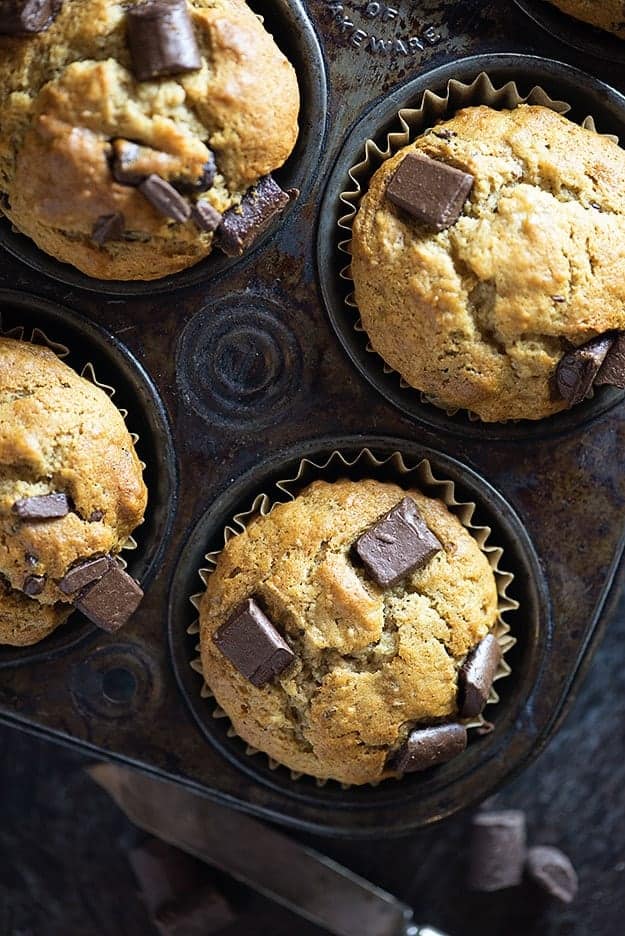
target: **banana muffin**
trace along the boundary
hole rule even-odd
[[[550,0],[550,2],[564,12],[582,21],[603,29],[616,35],[621,38],[625,38],[625,8],[622,0]]]
[[[0,207],[16,228],[48,253],[95,278],[123,280],[150,280],[185,269],[207,256],[216,245],[229,255],[241,255],[295,194],[283,192],[270,175],[288,159],[298,135],[299,90],[294,70],[245,0],[44,0],[36,3],[13,0],[0,6]]]
[[[468,107],[430,130],[384,162],[371,178],[353,225],[351,269],[358,309],[373,349],[414,388],[447,409],[466,409],[487,421],[544,418],[586,397],[596,383],[624,384],[625,373],[617,374],[613,364],[625,317],[625,153],[613,140],[581,127],[545,107],[524,105],[512,110],[495,110],[486,106]],[[596,339],[605,343],[586,368],[587,348]],[[577,385],[571,388],[569,377],[578,374]]]
[[[500,658],[499,645],[490,632],[497,617],[498,596],[493,571],[474,539],[442,502],[385,482],[344,480],[332,483],[316,480],[291,501],[252,521],[241,535],[232,537],[223,548],[200,603],[201,658],[205,680],[241,738],[293,771],[350,784],[374,783],[386,777],[426,769],[464,751],[468,734],[463,720],[478,714],[485,702]]]
[[[62,623],[75,607],[105,630],[116,630],[137,606],[142,594],[139,587],[114,559],[144,516],[147,495],[140,464],[124,420],[104,391],[76,374],[48,348],[6,338],[0,338],[0,644],[25,645],[35,644]]]

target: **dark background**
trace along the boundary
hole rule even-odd
[[[625,674],[622,663],[625,634],[625,598],[620,602],[564,727],[535,764],[494,798],[494,805],[526,809],[530,842],[556,844],[568,852],[580,876],[579,898],[569,907],[543,901],[526,887],[493,895],[471,895],[464,887],[469,816],[463,815],[404,839],[387,842],[350,843],[310,837],[306,840],[412,904],[418,921],[442,927],[450,936],[618,936],[625,931]],[[6,728],[0,728],[0,935],[5,936],[134,936],[155,933],[139,898],[125,852],[142,837],[82,769],[89,762],[82,756]],[[224,932],[232,936],[313,936],[321,931],[239,888],[232,896],[242,916]]]

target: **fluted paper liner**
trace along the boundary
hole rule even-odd
[[[442,96],[430,91],[424,91],[419,108],[401,108],[396,115],[399,129],[386,135],[386,147],[382,150],[374,140],[368,138],[364,143],[362,160],[349,169],[349,177],[354,187],[341,193],[339,197],[347,211],[340,216],[338,222],[341,235],[349,235],[339,242],[339,251],[351,257],[351,237],[353,223],[369,181],[377,169],[400,149],[410,144],[438,123],[451,118],[457,110],[471,106],[486,105],[496,109],[514,109],[522,104],[540,105],[551,109],[562,115],[568,114],[572,108],[567,102],[552,99],[542,87],[536,86],[525,96],[521,95],[515,81],[510,81],[497,89],[488,74],[482,71],[470,85],[451,78],[447,84],[446,94]],[[414,390],[419,393],[422,401],[443,410],[450,417],[460,412],[460,408],[450,408],[441,401],[414,388],[389,366],[368,341],[365,349],[372,355],[377,356],[385,374],[396,374],[400,389]],[[345,298],[346,305],[354,311],[354,331],[365,332],[358,311],[353,290]],[[588,115],[580,124],[583,128],[598,132],[593,117]],[[340,271],[341,279],[352,282],[351,264],[347,263]],[[466,410],[470,421],[480,421],[480,416]],[[618,137],[604,135],[618,143]]]
[[[17,326],[6,331],[3,327],[1,309],[0,311],[0,336],[34,344],[45,345],[61,360],[67,358],[70,352],[69,347],[50,338],[44,331],[37,327],[32,328],[27,330],[25,326]],[[99,380],[96,374],[94,365],[88,361],[82,368],[79,375],[105,392],[113,402],[116,391],[114,387]],[[121,547],[122,551],[134,551],[139,547],[133,536],[129,536]],[[129,431],[130,436],[135,447],[139,441],[139,434]],[[122,555],[118,555],[117,558],[121,566],[126,569],[128,564]],[[129,412],[123,408],[117,408],[126,422]],[[146,466],[144,462],[140,460],[140,465],[144,471]],[[144,522],[142,518],[140,525]]]
[[[383,459],[377,458],[367,447],[355,456],[346,456],[336,449],[320,463],[307,458],[301,459],[295,476],[277,481],[272,492],[258,494],[248,509],[235,515],[223,531],[224,546],[232,537],[242,534],[250,521],[259,516],[267,516],[278,504],[294,500],[299,492],[314,480],[323,480],[327,470],[338,465],[350,470],[358,465],[360,478],[379,476],[379,469],[387,466],[390,470],[384,480],[392,480],[404,487],[413,487],[441,500],[471,534],[487,558],[495,577],[498,595],[498,615],[492,630],[502,649],[502,657],[493,682],[510,675],[511,669],[504,656],[517,643],[504,616],[507,612],[517,610],[520,604],[507,594],[515,575],[500,568],[503,549],[490,543],[491,527],[473,524],[476,503],[456,500],[454,481],[435,476],[429,461],[425,458],[411,467],[399,451]],[[221,550],[206,553],[206,566],[198,570],[202,583],[207,587]],[[487,733],[493,728],[481,714],[477,718],[462,720],[466,727]],[[201,659],[198,655],[190,661],[190,666],[203,677]],[[227,714],[216,702],[212,714],[215,719],[229,718]],[[204,681],[200,693],[203,699],[214,698],[209,686]],[[493,686],[486,704],[491,705],[499,702],[499,697]],[[190,601],[198,611],[203,592],[192,595]],[[187,628],[190,635],[199,634],[199,618]],[[264,753],[246,744],[245,752],[249,755]],[[271,770],[282,765],[266,755]],[[228,737],[238,737],[231,725],[227,731]],[[303,774],[290,771],[291,778],[297,781]],[[330,781],[314,778],[319,787]],[[346,790],[350,785],[340,784]],[[199,643],[194,649],[199,653]]]

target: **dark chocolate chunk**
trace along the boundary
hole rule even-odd
[[[526,870],[529,877],[544,891],[551,896],[565,903],[571,903],[577,894],[578,886],[577,874],[570,860],[563,852],[556,848],[548,846],[534,846],[527,851]]]
[[[121,240],[125,230],[125,220],[124,216],[120,211],[112,214],[104,215],[99,216],[93,226],[91,237],[92,241],[99,246],[101,246],[108,241],[115,240]]]
[[[199,229],[209,233],[215,231],[220,225],[222,218],[221,214],[217,211],[206,201],[201,201],[192,206],[191,212],[191,218]]]
[[[515,886],[521,883],[526,855],[526,825],[524,812],[506,809],[505,811],[479,812],[473,817],[472,824],[471,851],[468,882],[471,889],[489,892]]]
[[[412,498],[405,497],[401,502],[384,516],[355,542],[354,549],[370,577],[381,587],[393,586],[408,574],[425,565],[442,549],[441,543],[429,529],[421,517],[416,504]]]
[[[401,162],[388,184],[386,192],[388,198],[396,205],[436,230],[440,231],[450,227],[457,221],[470,194],[474,183],[474,177],[447,164],[414,152],[408,154]]]
[[[187,221],[191,214],[191,208],[188,202],[174,189],[172,185],[158,175],[152,174],[139,185],[139,189],[161,215],[181,223]]]
[[[184,194],[196,194],[204,192],[211,188],[215,178],[217,168],[213,153],[209,151],[209,156],[204,166],[202,174],[200,178],[193,182],[177,179],[172,181],[177,190]]]
[[[621,332],[616,335],[612,344],[606,355],[604,360],[594,381],[595,385],[610,385],[615,386],[621,389],[625,389],[625,333]]]
[[[467,743],[467,731],[463,725],[452,723],[413,730],[399,750],[389,760],[389,769],[401,773],[420,772],[436,765],[444,763],[457,756],[465,750]]]
[[[74,600],[75,606],[91,621],[103,630],[114,632],[124,625],[136,610],[143,597],[143,592],[138,584],[117,563],[111,563],[108,570],[100,579],[82,591]]]
[[[295,658],[293,652],[269,619],[252,598],[248,599],[236,608],[226,623],[213,634],[213,641],[221,651],[233,664],[253,685],[260,687],[279,674],[291,664]]]
[[[137,186],[151,173],[142,171],[138,168],[142,156],[146,153],[150,155],[154,152],[131,141],[119,138],[114,140],[112,144],[113,154],[111,162],[111,169],[114,179],[124,185]]]
[[[604,361],[614,342],[614,335],[603,335],[594,339],[566,354],[559,362],[556,373],[556,379],[558,390],[563,399],[571,406],[576,405],[584,400],[590,391]]]
[[[81,590],[91,583],[101,579],[103,575],[107,572],[111,564],[111,559],[107,556],[103,556],[84,560],[70,568],[63,578],[59,582],[58,587],[65,594],[73,594]]]
[[[52,493],[20,499],[13,504],[13,511],[23,520],[44,520],[65,517],[70,511],[70,505],[68,497],[63,493]]]
[[[49,26],[61,8],[61,0],[0,0],[0,35],[27,35],[42,32]]]
[[[45,586],[45,576],[31,575],[24,580],[23,590],[25,594],[32,597],[41,594]]]
[[[460,717],[465,718],[473,718],[481,713],[487,701],[496,671],[502,657],[501,649],[497,640],[492,634],[487,634],[485,638],[473,649],[466,659],[459,673],[459,701]]]
[[[300,193],[295,190],[285,192],[276,184],[272,177],[269,175],[264,177],[244,196],[240,205],[225,212],[218,232],[218,246],[227,256],[240,256],[269,225],[275,216],[282,212],[288,203]]]
[[[88,518],[88,522],[93,523],[98,522],[102,520],[104,516],[104,512],[100,510],[94,510]]]
[[[33,567],[37,565],[39,560],[37,556],[26,552],[25,557],[26,562],[29,566]]]
[[[148,2],[133,6],[127,10],[127,33],[133,71],[136,77],[140,81],[197,70],[201,67],[201,58],[187,6],[186,0],[148,0]]]

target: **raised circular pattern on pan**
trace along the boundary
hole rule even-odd
[[[550,3],[543,0],[515,0],[517,6],[539,26],[555,38],[578,50],[607,61],[625,63],[625,41],[610,33],[576,19],[564,13]]]
[[[183,397],[202,418],[238,427],[243,426],[246,430],[263,428],[285,417],[300,390],[303,370],[303,354],[296,335],[285,323],[282,307],[271,300],[245,293],[231,295],[203,309],[192,318],[180,336],[176,364],[177,379]]]
[[[404,811],[416,808],[418,799],[449,788],[504,750],[505,738],[532,694],[549,643],[552,626],[548,594],[535,552],[520,520],[505,500],[481,477],[452,458],[403,439],[359,436],[312,440],[255,467],[223,490],[193,529],[179,559],[170,590],[169,637],[173,664],[181,691],[204,737],[228,760],[258,782],[294,800],[294,812],[289,815],[289,823],[305,826],[305,817],[297,811],[306,806],[340,808],[388,808],[394,812],[387,819],[396,832]],[[320,789],[310,777],[294,781],[286,768],[270,769],[264,756],[247,756],[245,743],[229,734],[229,719],[213,717],[214,701],[200,697],[203,679],[189,664],[196,655],[197,636],[186,632],[198,615],[188,599],[203,588],[198,574],[207,552],[221,547],[224,526],[241,510],[247,510],[257,494],[269,490],[279,479],[293,476],[303,457],[317,461],[336,450],[352,456],[366,447],[381,459],[399,450],[411,465],[427,457],[436,476],[450,478],[456,485],[458,499],[477,502],[476,523],[492,526],[492,543],[503,546],[506,568],[516,576],[509,593],[521,602],[521,612],[509,618],[518,642],[509,654],[512,676],[498,684],[500,695],[494,732],[473,741],[463,757],[427,774],[406,776],[400,783],[388,782],[375,787],[342,788],[333,782]],[[350,469],[337,468],[335,476],[350,476]]]
[[[400,384],[399,374],[385,372],[381,358],[367,351],[368,338],[364,332],[356,330],[357,313],[344,302],[353,285],[340,278],[340,272],[348,260],[337,244],[347,236],[338,226],[338,218],[347,211],[338,196],[350,186],[348,170],[361,159],[365,141],[372,138],[383,147],[387,133],[399,128],[397,114],[400,109],[415,105],[427,89],[444,95],[448,80],[455,79],[468,84],[482,72],[486,72],[497,87],[514,80],[523,96],[538,84],[554,99],[563,100],[571,105],[570,119],[580,122],[592,114],[601,133],[615,134],[625,142],[625,97],[605,84],[568,65],[533,56],[507,53],[472,56],[424,73],[387,97],[360,120],[348,136],[330,176],[322,201],[317,246],[318,277],[327,311],[338,338],[357,369],[386,399],[407,415],[435,429],[485,439],[535,439],[555,435],[575,429],[609,410],[624,398],[623,392],[612,388],[601,388],[594,397],[571,410],[537,422],[499,423],[488,424],[470,420],[463,411],[451,417],[432,404],[424,403],[418,391]]]
[[[119,409],[128,411],[127,424],[130,431],[138,434],[137,452],[146,465],[144,477],[148,490],[148,505],[144,522],[134,533],[138,546],[137,550],[123,553],[130,573],[146,588],[157,570],[171,531],[177,498],[177,473],[173,443],[166,413],[152,380],[136,359],[114,336],[70,310],[38,297],[9,290],[0,290],[0,329],[4,331],[23,326],[28,334],[33,328],[41,330],[49,340],[65,345],[70,350],[65,362],[79,372],[90,362],[99,381],[115,388],[114,403]],[[41,642],[33,646],[17,648],[0,645],[0,668],[43,659],[73,646],[96,629],[78,613],[73,613],[69,620]]]
[[[96,716],[111,720],[130,717],[143,709],[154,692],[156,682],[151,662],[137,645],[120,643],[100,648],[73,665],[69,673],[69,688],[75,707],[86,717]]]
[[[296,188],[300,190],[300,199],[290,203],[281,215],[242,258],[229,258],[217,250],[198,264],[176,274],[152,281],[106,281],[92,278],[44,253],[28,238],[14,231],[7,219],[0,217],[0,246],[35,270],[65,284],[100,293],[124,296],[150,296],[205,282],[228,269],[237,262],[244,262],[285,222],[300,200],[304,202],[307,193],[313,183],[325,135],[327,94],[324,60],[316,35],[301,0],[248,0],[250,6],[262,19],[279,46],[295,67],[300,88],[301,104],[299,121],[300,131],[295,148],[286,164],[273,175],[283,189]]]

